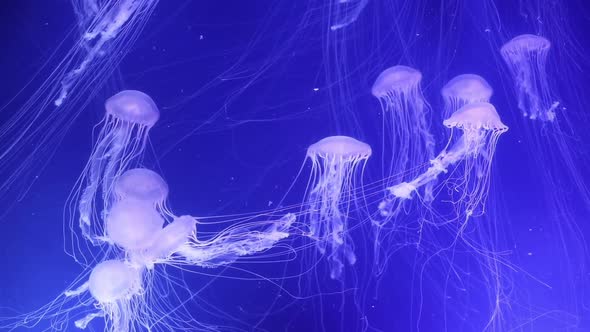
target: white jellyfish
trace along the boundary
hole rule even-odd
[[[532,119],[538,119],[542,121],[553,121],[555,117],[555,111],[560,104],[553,95],[549,85],[546,70],[547,57],[552,43],[544,37],[527,34],[523,34],[512,39],[503,45],[500,50],[501,55],[508,67],[514,81],[518,103],[518,107],[525,117]]]
[[[159,118],[159,111],[152,99],[144,93],[132,90],[125,90],[108,99],[105,104],[106,112],[99,135],[85,169],[79,181],[79,186],[72,197],[72,203],[77,205],[79,216],[79,226],[85,239],[96,245],[105,238],[105,230],[101,221],[113,202],[116,195],[137,195],[137,190],[149,189],[144,195],[162,195],[155,198],[154,204],[167,195],[167,188],[143,188],[135,187],[135,192],[129,188],[131,182],[139,176],[140,171],[133,172],[124,177],[122,182],[115,186],[116,180],[129,168],[141,160],[147,141],[149,131]],[[144,186],[152,186],[157,187],[158,183],[152,184],[144,181]],[[96,208],[102,204],[102,208]]]
[[[330,29],[333,31],[343,28],[356,21],[359,16],[367,4],[368,4],[369,0],[331,0],[332,4],[330,7],[331,16]]]
[[[493,93],[493,89],[483,77],[475,74],[461,74],[450,80],[441,90],[441,94],[444,100],[444,106],[443,119],[447,119],[457,110],[467,104],[479,102],[490,102],[490,99]]]
[[[422,74],[418,70],[405,66],[394,66],[383,71],[378,77],[372,87],[372,95],[379,99],[383,115],[383,142],[382,159],[385,183],[386,187],[400,181],[402,176],[413,176],[419,173],[420,169],[419,165],[425,164],[434,157],[434,140],[429,130],[429,106],[423,96],[421,89]],[[431,189],[427,187],[425,195],[429,198]]]
[[[345,261],[352,265],[356,262],[356,258],[351,241],[348,234],[348,216],[357,177],[364,167],[372,152],[369,145],[350,137],[344,136],[332,136],[323,139],[312,145],[307,149],[307,157],[312,163],[312,172],[310,182],[312,188],[308,190],[306,201],[308,205],[308,218],[309,236],[316,241],[316,246],[321,254],[326,254],[329,264],[331,279],[339,279],[342,275]]]
[[[474,214],[478,208],[483,209],[488,192],[492,160],[499,136],[508,130],[507,126],[502,123],[494,106],[488,103],[482,102],[464,105],[442,123],[453,132],[446,148],[435,158],[431,162],[431,166],[423,173],[409,181],[400,183],[388,188],[391,197],[380,203],[381,213],[388,214],[391,209],[388,205],[394,204],[399,200],[404,201],[412,198],[419,188],[437,179],[440,174],[447,173],[451,176],[458,176],[457,180],[444,180],[443,185],[449,187],[449,193],[458,213],[464,213],[467,218]],[[453,139],[456,129],[462,133],[458,138]]]

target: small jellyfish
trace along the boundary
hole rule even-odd
[[[126,171],[116,179],[114,190],[114,194],[117,200],[134,200],[153,203],[156,208],[169,216],[171,213],[166,205],[169,189],[167,184],[159,174],[146,168],[135,168]]]
[[[344,136],[332,136],[323,139],[312,145],[307,149],[307,157],[312,161],[312,172],[310,182],[313,187],[308,192],[306,199],[308,206],[308,218],[309,236],[316,241],[316,246],[321,254],[327,254],[331,279],[341,279],[345,260],[351,265],[355,264],[356,258],[348,231],[347,221],[349,212],[349,207],[354,195],[356,178],[365,165],[372,152],[369,145],[350,137]]]
[[[363,10],[366,6],[370,0],[331,0],[332,4],[330,8],[331,17],[330,28],[333,31],[338,30],[347,26],[355,22]]]
[[[165,222],[164,218],[162,217],[150,202],[145,202],[134,200],[123,200],[115,203],[107,213],[106,222],[106,231],[107,241],[116,244],[128,252],[136,252],[148,248],[153,245],[157,234],[162,228]]]
[[[418,70],[402,65],[386,69],[377,78],[372,88],[372,95],[379,99],[383,116],[383,141],[382,162],[386,187],[399,182],[403,175],[413,176],[419,173],[420,169],[419,165],[425,164],[434,157],[434,140],[429,130],[429,106],[423,96],[421,89],[422,74]],[[430,196],[431,187],[426,186],[426,197]]]
[[[453,131],[460,130],[463,134],[454,140],[452,134],[447,147],[435,158],[431,161],[431,165],[427,170],[410,181],[401,183],[388,188],[391,197],[381,202],[379,207],[382,213],[387,214],[391,209],[388,205],[393,204],[398,200],[409,200],[418,188],[436,180],[440,174],[458,175],[459,179],[443,181],[443,185],[448,186],[452,201],[458,213],[464,212],[467,218],[474,214],[479,206],[482,210],[488,194],[492,160],[499,136],[508,130],[507,126],[502,123],[494,106],[488,103],[482,102],[464,105],[442,123]],[[448,170],[452,165],[458,166],[454,170]],[[458,168],[461,161],[462,171]]]
[[[559,103],[552,94],[548,81],[546,70],[547,57],[552,43],[544,37],[527,34],[523,34],[512,39],[503,45],[500,50],[501,55],[508,67],[514,81],[518,103],[518,107],[524,116],[533,119],[538,119],[542,121],[553,121],[555,117],[555,111],[559,105]]]
[[[483,77],[473,74],[463,74],[457,76],[452,79],[442,88],[441,93],[444,100],[444,106],[443,119],[447,119],[456,111],[467,104],[479,102],[489,102],[494,90]]]
[[[134,195],[132,191],[125,192],[127,182],[122,182],[120,186],[115,186],[116,179],[141,159],[147,143],[149,131],[159,119],[159,111],[153,100],[143,92],[131,90],[125,90],[108,99],[105,104],[106,114],[102,122],[102,127],[88,162],[78,183],[79,186],[71,198],[73,204],[77,204],[79,215],[79,226],[85,239],[94,244],[105,238],[105,231],[100,220],[114,201],[114,188],[119,190],[118,195]],[[132,181],[140,171],[129,174],[124,180]],[[95,207],[102,202],[102,209]],[[157,188],[156,192],[151,194],[158,195]]]

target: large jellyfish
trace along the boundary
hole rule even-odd
[[[87,165],[79,182],[84,188],[80,195],[78,205],[79,223],[83,236],[88,240],[94,243],[105,235],[100,223],[96,220],[99,215],[110,209],[115,181],[122,173],[140,159],[147,143],[149,131],[159,118],[159,111],[153,100],[147,95],[139,91],[125,90],[108,99],[105,104],[106,113],[101,129]],[[98,189],[101,189],[101,201],[104,207],[96,211]]]
[[[342,275],[345,261],[352,265],[357,261],[348,232],[348,219],[350,204],[354,198],[358,173],[363,170],[367,160],[371,156],[372,151],[369,145],[350,137],[344,136],[330,136],[311,145],[307,150],[307,157],[312,161],[312,173],[310,181],[312,188],[308,190],[306,200],[308,207],[309,236],[316,241],[317,248],[321,254],[326,254],[329,264],[331,279],[339,279]]]
[[[379,99],[383,115],[383,129],[382,158],[383,176],[386,186],[399,182],[403,176],[415,176],[420,170],[419,166],[434,158],[434,140],[429,131],[429,107],[423,96],[421,89],[422,74],[418,70],[405,66],[398,65],[384,70],[378,77],[372,87],[372,95]],[[429,186],[425,189],[427,197],[431,195]]]
[[[501,134],[507,131],[508,127],[502,123],[494,106],[488,103],[482,102],[464,105],[442,123],[452,131],[451,138],[446,148],[431,161],[431,166],[423,173],[409,181],[388,187],[391,197],[380,203],[381,212],[386,214],[390,213],[390,204],[397,200],[407,200],[412,198],[419,188],[437,179],[440,174],[446,173],[459,178],[444,181],[443,185],[448,187],[448,192],[454,205],[458,215],[464,215],[467,219],[475,213],[482,212],[488,193],[492,160],[498,140]],[[460,136],[453,140],[456,129],[462,132]],[[457,167],[451,170],[451,166],[458,165],[460,162],[462,166],[462,171]],[[477,211],[479,207],[482,211]]]
[[[494,90],[483,77],[475,74],[461,74],[450,80],[441,90],[441,94],[444,100],[444,106],[443,119],[447,119],[457,110],[467,104],[479,102],[489,102]]]
[[[551,45],[550,41],[543,37],[529,34],[523,34],[512,39],[501,47],[500,52],[510,71],[513,77],[518,101],[518,106],[524,116],[533,119],[538,119],[542,121],[553,121],[555,117],[555,111],[559,105],[559,103],[552,94],[547,78],[546,67],[547,58]]]

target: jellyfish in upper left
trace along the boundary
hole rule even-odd
[[[372,152],[368,144],[347,136],[332,136],[323,139],[308,147],[307,156],[312,163],[312,174],[310,182],[312,187],[308,188],[306,196],[309,237],[316,241],[316,246],[321,255],[326,255],[329,265],[331,279],[341,279],[345,262],[352,266],[356,261],[356,257],[348,230],[348,223],[350,206],[354,199],[357,188],[358,178]]]

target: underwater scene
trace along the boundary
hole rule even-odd
[[[1,3],[0,102],[0,331],[186,331],[503,332],[590,331],[590,40],[590,2],[582,0],[294,0],[216,1],[208,0],[6,0]]]

